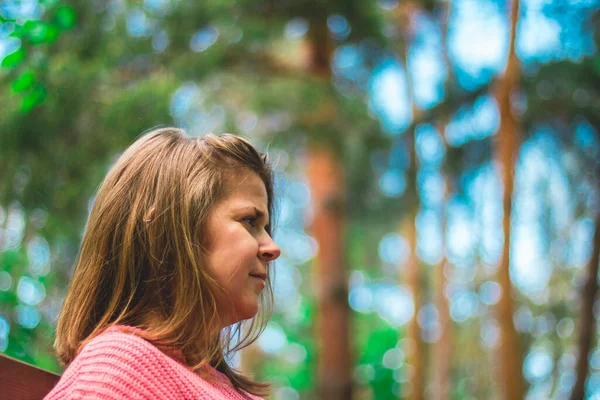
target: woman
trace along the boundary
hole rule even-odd
[[[268,265],[281,254],[271,237],[270,219],[273,209],[273,174],[264,156],[260,155],[248,141],[232,135],[206,135],[200,138],[187,138],[182,130],[164,127],[144,135],[126,150],[109,172],[99,190],[89,217],[72,280],[58,322],[55,347],[59,360],[69,367],[46,399],[92,398],[111,399],[242,399],[268,395],[268,384],[254,382],[228,366],[225,359],[235,336],[238,344],[231,350],[238,350],[255,340],[270,316],[272,299]],[[249,326],[242,330],[241,321],[249,320]]]

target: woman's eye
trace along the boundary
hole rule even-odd
[[[252,227],[254,227],[256,223],[256,218],[252,217],[247,217],[243,219],[243,221]]]

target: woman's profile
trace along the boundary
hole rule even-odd
[[[98,190],[86,227],[70,286],[58,320],[55,345],[56,354],[67,369],[47,399],[93,398],[104,399],[231,399],[256,398],[268,394],[269,384],[256,382],[233,369],[225,361],[228,350],[244,347],[256,338],[270,317],[273,300],[268,265],[279,256],[280,250],[271,237],[270,219],[273,211],[273,173],[265,158],[247,140],[228,134],[218,136],[210,134],[195,139],[176,128],[160,128],[143,135],[126,150],[111,169]],[[241,321],[248,324],[242,330]]]

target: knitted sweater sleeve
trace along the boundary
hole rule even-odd
[[[73,399],[95,399],[99,400],[126,399],[172,399],[178,396],[178,385],[172,374],[173,366],[168,364],[166,357],[146,341],[138,337],[117,333],[100,336],[88,343],[65,372],[56,387],[46,396],[44,400]]]

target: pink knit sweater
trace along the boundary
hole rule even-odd
[[[135,335],[136,329],[123,326],[110,328],[90,341],[68,367],[55,387],[44,400],[69,399],[213,399],[244,399],[233,387],[228,378],[210,366],[209,372],[215,377],[216,383],[210,383],[186,367],[181,353],[167,355],[149,342]],[[252,400],[260,397],[248,395]]]

